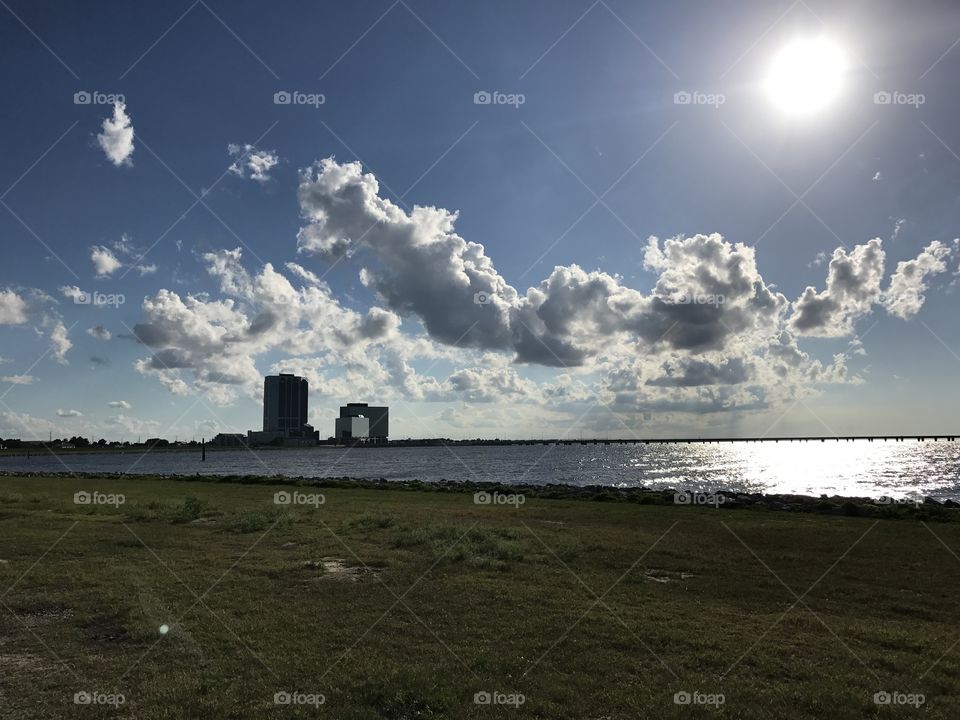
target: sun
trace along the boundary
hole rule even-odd
[[[797,39],[785,46],[774,58],[766,77],[765,88],[772,102],[785,114],[793,116],[808,116],[817,114],[833,103],[842,91],[847,65],[845,53],[837,43],[825,37]]]

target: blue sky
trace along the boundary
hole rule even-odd
[[[270,3],[207,1],[158,4],[9,2],[0,11],[4,156],[2,175],[0,309],[0,437],[62,435],[195,437],[259,426],[257,373],[293,368],[311,378],[311,421],[328,435],[335,406],[349,400],[387,401],[393,407],[395,436],[750,434],[953,431],[960,333],[955,320],[960,132],[957,126],[960,10],[947,3],[820,3],[454,2]],[[774,56],[798,37],[833,39],[848,61],[839,95],[819,114],[792,117],[773,106],[762,83]],[[132,154],[116,165],[97,141],[116,109],[109,103],[75,104],[79,92],[120,94],[133,131]],[[276,322],[284,307],[259,278],[266,262],[291,280],[297,322]],[[711,305],[708,286],[741,260],[748,265],[746,294]],[[348,237],[376,197],[397,212],[368,238]],[[457,284],[461,240],[480,244],[487,268]],[[409,215],[415,205],[458,212],[453,229],[440,230]],[[347,254],[297,240],[309,227],[350,241]],[[125,297],[119,307],[74,304],[71,288]],[[670,289],[703,297],[705,306],[663,310]],[[474,103],[479,91],[522,95],[522,105]],[[277,105],[273,96],[282,92],[322,95],[324,103]],[[107,249],[117,265],[98,274],[94,249]],[[684,93],[722,98],[722,104],[677,103]],[[250,177],[250,157],[269,158],[264,178]],[[435,267],[423,244],[436,240],[446,253]],[[201,303],[179,315],[170,298]],[[342,218],[310,215],[328,207],[342,208]],[[476,290],[491,294],[491,305],[473,303]],[[334,189],[326,182],[341,171],[350,176]],[[908,268],[892,283],[901,260],[927,270]],[[834,284],[827,273],[840,247]]]

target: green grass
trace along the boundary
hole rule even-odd
[[[954,718],[960,705],[960,598],[960,523],[841,515],[529,497],[521,507],[474,504],[472,494],[355,487],[297,488],[326,495],[320,506],[274,505],[273,493],[290,486],[138,478],[0,477],[0,716],[11,719],[64,717],[221,718],[624,718]],[[922,708],[875,706],[872,695],[881,690],[925,694]],[[74,692],[123,693],[124,706],[74,706]],[[77,490],[124,494],[121,506],[73,505]],[[275,692],[324,694],[321,707],[274,705]],[[524,694],[521,708],[473,703],[480,691]],[[723,693],[723,706],[676,705],[675,692]]]

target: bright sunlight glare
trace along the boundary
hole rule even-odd
[[[841,92],[847,67],[846,57],[839,45],[825,37],[796,39],[786,46],[776,55],[770,67],[765,84],[766,90],[773,103],[786,114],[794,116],[808,116],[818,113],[832,103]]]

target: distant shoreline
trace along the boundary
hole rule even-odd
[[[180,444],[167,446],[159,445],[135,444],[121,447],[117,446],[63,448],[44,445],[0,449],[0,457],[39,454],[62,455],[89,454],[122,454],[138,452],[193,452],[200,453],[204,447],[211,452],[246,450],[265,451],[293,450],[415,448],[432,447],[493,447],[550,445],[577,446],[620,445],[680,445],[703,444],[754,443],[899,442],[956,442],[960,434],[901,435],[811,436],[682,438],[552,439],[468,439],[433,438],[394,440],[383,443],[357,443],[348,445],[323,442],[316,445],[216,445],[211,443],[190,445]]]

